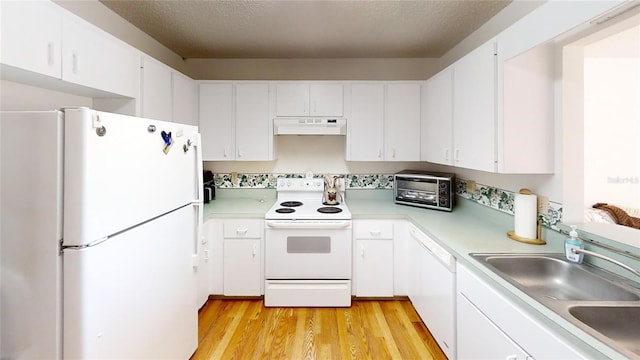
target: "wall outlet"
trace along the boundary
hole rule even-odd
[[[537,212],[540,214],[546,215],[548,213],[549,205],[549,201],[548,197],[539,195],[537,198]]]
[[[238,176],[237,172],[232,172],[231,175],[231,181],[233,185],[237,185],[238,183]]]
[[[469,193],[476,193],[476,182],[472,180],[466,180],[466,191]]]

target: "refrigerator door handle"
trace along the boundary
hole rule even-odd
[[[203,177],[203,163],[202,159],[201,136],[199,133],[194,133],[194,138],[193,145],[196,150],[195,162],[196,160],[196,179],[197,179],[196,183],[197,197],[194,202],[202,203],[204,198]]]

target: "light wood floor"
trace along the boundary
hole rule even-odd
[[[262,300],[225,300],[209,300],[199,313],[199,348],[191,360],[212,359],[337,359],[446,359],[408,300],[354,300],[351,308],[265,308]]]

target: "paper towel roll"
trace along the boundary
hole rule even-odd
[[[530,239],[537,239],[537,196],[534,194],[525,194],[519,193],[515,194],[514,207],[514,231],[517,236]]]

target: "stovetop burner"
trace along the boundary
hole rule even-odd
[[[303,203],[299,201],[285,201],[281,203],[280,202],[280,206],[287,207],[298,207],[303,205]]]
[[[337,207],[322,207],[317,209],[317,211],[321,213],[333,214],[342,212],[342,209]]]
[[[277,196],[276,200],[270,209],[265,214],[265,219],[269,220],[288,221],[295,221],[297,222],[310,220],[315,221],[326,221],[351,220],[351,214],[344,199],[344,192],[340,192],[340,196],[341,202],[336,204],[323,204],[324,182],[321,178],[277,178]]]

